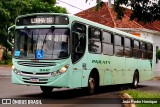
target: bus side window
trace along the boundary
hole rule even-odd
[[[141,42],[141,57],[142,59],[146,59],[147,57],[147,47],[146,49],[147,46],[145,42]]]
[[[97,28],[89,27],[89,39],[88,43],[89,41],[88,48],[89,52],[92,53],[100,54],[102,50],[101,41],[101,30]]]
[[[86,47],[86,26],[83,24],[75,22],[74,24],[73,22],[72,29],[72,61],[73,63],[78,61],[84,54]]]
[[[130,38],[125,38],[124,42],[125,44],[124,43],[125,47],[125,51],[124,52],[126,57],[132,57],[132,42]]]
[[[133,57],[136,58],[141,58],[140,43],[138,40],[133,40]]]
[[[115,37],[115,55],[118,56],[124,56],[124,37],[117,35],[113,36]]]
[[[113,45],[114,41],[113,42],[114,38],[114,35],[111,33],[104,31],[103,30],[102,38],[103,52],[103,54],[112,55],[114,54],[114,49],[113,51],[114,47],[114,43]]]
[[[153,45],[151,44],[147,44],[147,58],[151,60],[152,60],[153,56]]]

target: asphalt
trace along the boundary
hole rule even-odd
[[[11,76],[11,66],[1,65],[0,66],[0,77],[3,76]]]
[[[106,92],[106,88],[104,87],[102,87],[100,93],[90,96],[85,95],[81,89],[63,89],[65,88],[59,89],[55,89],[53,93],[49,95],[52,95],[46,98],[43,94],[42,95],[40,90],[40,89],[34,86],[29,86],[31,87],[21,85],[21,86],[13,84],[9,81],[11,81],[11,66],[0,66],[0,77],[1,81],[0,84],[2,86],[0,92],[1,93],[0,97],[7,98],[13,97],[14,98],[40,98],[46,101],[50,101],[51,99],[51,102],[57,101],[61,102],[70,100],[73,104],[72,103],[68,105],[61,103],[63,104],[55,104],[47,103],[51,106],[55,105],[55,106],[59,105],[59,107],[81,107],[98,107],[96,106],[103,107],[122,107],[123,105],[119,103],[117,104],[106,104],[108,103],[104,104],[98,103],[94,104],[92,100],[91,101],[89,100],[88,99],[95,98],[112,98],[110,99],[118,98],[116,101],[120,102],[121,100],[119,99],[120,97],[118,93],[121,90],[119,86],[116,86],[119,88],[115,88],[111,86],[111,90],[110,88],[107,88],[108,92]],[[85,99],[88,101],[82,100],[82,101],[80,100],[79,102],[78,98]],[[47,107],[45,103],[42,107]],[[75,102],[73,102],[73,99],[75,99]],[[38,104],[36,107],[40,107]],[[100,100],[96,100],[95,102],[96,102]],[[86,104],[84,103],[87,102]],[[33,107],[35,107],[34,105]],[[85,105],[82,105],[83,104]],[[1,107],[1,104],[0,106]]]
[[[0,66],[0,77],[9,77],[10,79],[11,75],[11,69],[12,67],[11,66],[1,65]],[[153,82],[154,81],[150,81],[145,83],[147,84],[146,87],[149,83],[149,87],[153,85],[154,85]],[[144,89],[146,88],[145,87],[141,90],[145,89],[146,91],[146,89],[149,89],[150,92],[151,90],[155,91],[154,87],[156,86],[153,87],[151,87],[151,89],[148,88]],[[116,105],[116,107],[123,107],[121,106],[123,105],[120,104]],[[111,96],[114,96],[118,97],[118,96],[113,94],[112,92],[112,94],[110,93]],[[104,96],[104,93],[101,95]],[[114,105],[110,106],[112,107]],[[155,73],[154,75],[156,76]],[[155,82],[157,82],[156,80]],[[157,86],[157,84],[155,85]],[[157,90],[159,90],[158,88]],[[160,71],[159,70],[159,72],[160,72]],[[7,80],[8,80],[8,79],[7,78]],[[158,82],[159,84],[159,81]],[[151,82],[151,83],[150,84],[150,82]],[[144,83],[143,82],[143,84],[144,84]],[[9,84],[9,86],[10,86],[10,85]],[[157,88],[158,87],[156,87],[156,88]],[[16,89],[17,89],[17,88],[16,87]],[[107,94],[107,96],[108,96],[108,95]],[[97,97],[97,96],[96,95],[96,97]]]

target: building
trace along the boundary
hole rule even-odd
[[[159,0],[149,0],[149,2],[152,6],[153,3],[158,4]]]
[[[116,18],[116,14],[113,10],[112,8],[108,7],[108,5],[106,2],[97,12],[94,8],[94,7],[88,9],[83,11],[76,14],[78,16],[95,22],[111,27],[121,30],[126,32],[131,33],[136,36],[139,36],[153,41],[154,58],[155,62],[154,63],[154,67],[155,75],[156,75],[160,76],[160,61],[157,60],[155,54],[157,49],[158,50],[160,47],[160,21],[156,21],[153,23],[148,24],[144,24],[135,20],[131,21],[128,19],[130,19],[129,17],[131,13],[131,10],[127,9],[124,16],[122,20],[117,20]]]

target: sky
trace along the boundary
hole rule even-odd
[[[92,7],[96,5],[96,0],[88,0],[86,3],[86,0],[57,0],[57,5],[63,7],[65,7],[68,11],[68,13],[73,14],[74,14],[87,9]],[[77,9],[78,7],[80,9]],[[107,0],[102,0],[105,1]],[[75,7],[73,7],[74,5]],[[76,6],[77,8],[75,8]],[[73,6],[70,6],[71,5]]]

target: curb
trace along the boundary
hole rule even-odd
[[[0,65],[0,67],[12,67],[12,65]]]
[[[11,77],[11,75],[0,75],[0,79],[2,77]]]
[[[129,95],[127,93],[123,93],[123,94],[119,96],[123,99],[121,100],[126,100],[131,102],[131,99],[133,102],[133,98]],[[123,107],[136,107],[136,104],[132,103],[122,103]]]
[[[0,68],[12,68],[12,66],[8,66],[0,65]]]
[[[152,81],[153,80],[160,80],[160,76],[156,76],[158,77],[153,77]]]

